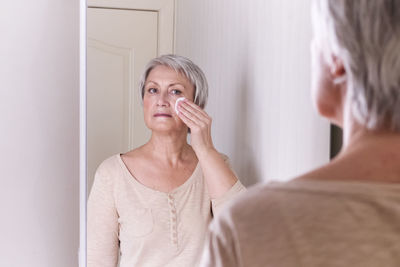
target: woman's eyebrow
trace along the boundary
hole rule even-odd
[[[178,85],[183,87],[184,89],[185,87],[183,84],[179,83],[173,83],[169,85],[169,87]]]
[[[181,83],[172,83],[167,86],[170,87],[178,85],[182,87],[184,88],[182,89],[186,89],[186,87]],[[151,80],[150,80],[146,82],[145,85],[146,86],[149,84],[154,84],[158,86],[160,85],[156,82]]]
[[[157,82],[153,81],[149,80],[151,81],[148,81],[145,83],[146,85],[150,83],[152,83],[158,85],[159,85]]]

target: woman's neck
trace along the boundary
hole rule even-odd
[[[400,182],[400,133],[396,133],[388,130],[371,131],[360,125],[354,122],[351,126],[344,129],[344,142],[343,147],[340,153],[332,162],[334,166],[339,167],[339,170],[348,172],[346,176],[351,177],[358,177],[362,179],[372,180],[386,182]]]
[[[371,131],[354,122],[355,123],[344,125],[344,142],[341,152],[331,161],[322,167],[300,176],[299,178],[307,180],[312,179],[324,180],[361,181],[395,183],[400,183],[400,133],[396,133],[389,131]]]
[[[365,127],[361,125],[354,119],[349,119],[343,130],[343,147],[341,153],[346,154],[364,148],[370,148],[377,149],[377,152],[381,150],[398,152],[400,157],[400,134],[392,131],[386,130],[370,130]]]
[[[193,157],[193,150],[187,142],[187,134],[185,133],[168,134],[160,133],[153,132],[149,141],[149,142],[144,145],[144,149],[155,159],[171,166],[176,166],[180,162],[185,161]]]

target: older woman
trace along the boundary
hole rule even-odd
[[[203,109],[206,103],[208,92],[206,79],[199,67],[186,58],[174,55],[166,55],[149,61],[140,84],[140,91],[143,101],[144,117],[146,125],[152,132],[150,140],[142,146],[127,153],[113,156],[103,162],[98,168],[88,203],[88,247],[87,251],[88,267],[117,266],[119,254],[121,267],[130,266],[150,267],[163,266],[196,266],[203,245],[208,224],[224,203],[244,189],[227,163],[227,159],[214,148],[211,136],[211,119]],[[191,132],[191,146],[187,142],[187,132]],[[180,98],[185,100],[176,102]]]
[[[274,183],[257,186],[234,201],[210,226],[211,231],[203,257],[201,266],[247,266],[279,267],[312,266],[393,267],[400,266],[400,0],[314,0],[313,7],[315,36],[312,45],[313,67],[313,98],[320,114],[344,129],[344,145],[340,154],[328,164],[287,183]]]

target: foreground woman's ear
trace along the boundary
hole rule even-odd
[[[346,71],[342,60],[336,56],[334,55],[332,55],[331,65],[330,70],[331,75],[333,79],[334,84],[340,84],[346,81],[347,76],[346,75]]]

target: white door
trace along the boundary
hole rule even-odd
[[[138,91],[138,85],[140,76],[144,70],[145,64],[151,59],[157,56],[157,25],[158,21],[157,12],[125,9],[99,8],[88,8],[87,18],[88,22],[87,29],[88,42],[87,59],[87,112],[88,186],[89,192],[93,181],[95,170],[102,161],[113,154],[125,152],[143,144],[148,140],[150,133],[144,123],[141,101]]]

